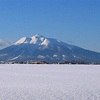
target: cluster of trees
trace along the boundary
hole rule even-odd
[[[96,64],[100,65],[100,62],[95,63],[97,62],[92,62],[78,61],[72,61],[58,62],[52,62],[42,61],[38,61],[28,60],[30,61],[25,61],[21,62],[23,61],[19,62],[15,62],[15,61],[10,62],[0,61],[0,64],[93,64],[98,65]]]

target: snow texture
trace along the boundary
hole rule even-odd
[[[1,63],[0,68],[0,100],[100,100],[100,65],[96,66],[97,65],[45,65],[47,64],[41,65],[27,65],[29,64],[23,65],[5,65],[7,64],[3,65]]]
[[[48,40],[44,37],[38,34],[35,34],[37,35],[30,37],[32,38],[24,37],[22,38],[15,43],[15,45],[26,44],[32,44],[43,45],[48,46],[49,42],[49,40]]]

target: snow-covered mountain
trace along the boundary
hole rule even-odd
[[[45,37],[38,34],[30,38],[26,37],[24,37],[19,40],[14,44],[2,50],[0,50],[0,61],[20,61],[37,60],[42,60],[50,62],[56,62],[73,61],[77,61],[94,62],[100,62],[100,53],[97,53],[92,51],[86,50],[76,46],[72,45],[70,45],[61,41],[51,38],[45,38]]]
[[[2,49],[7,47],[13,44],[12,43],[11,41],[6,41],[2,39],[0,39],[0,49]]]

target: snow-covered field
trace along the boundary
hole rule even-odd
[[[2,65],[1,63],[0,68],[0,100],[100,100],[100,67],[99,65],[95,66],[97,65],[27,65],[29,64],[23,65],[14,65],[6,64]]]

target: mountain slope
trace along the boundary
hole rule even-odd
[[[43,36],[37,34],[37,35],[34,36],[30,38],[26,37],[24,37],[17,41],[15,44],[8,47],[2,50],[0,50],[0,61],[19,61],[36,60],[44,60],[50,62],[56,62],[73,61],[77,61],[94,62],[100,62],[100,53],[97,53],[92,51],[86,50],[76,46],[70,45],[61,41],[59,41],[55,39],[50,38],[46,38]]]

